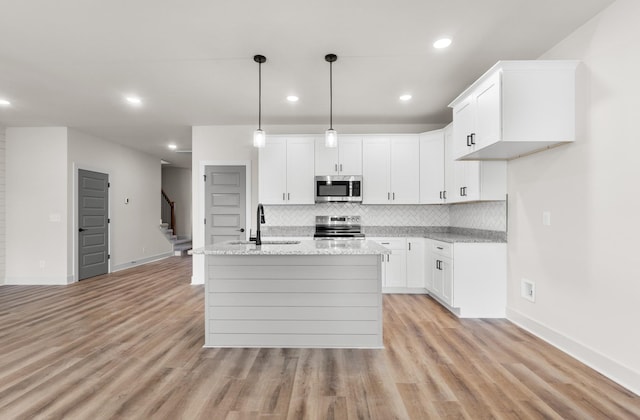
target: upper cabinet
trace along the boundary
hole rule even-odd
[[[442,204],[447,202],[446,199],[447,194],[445,184],[445,143],[444,130],[437,130],[420,134],[419,138],[420,146],[420,204]]]
[[[363,204],[418,204],[420,192],[419,172],[420,168],[419,135],[396,135],[394,136],[365,136],[363,140]]]
[[[575,141],[576,77],[577,61],[552,61],[534,60],[532,61],[500,61],[461,94],[449,105],[453,110],[453,140],[452,153],[454,159],[467,160],[505,160],[528,154],[559,144]]]
[[[325,147],[323,138],[317,138],[315,141],[315,174],[324,176],[329,175],[362,175],[362,136],[339,135],[338,148],[329,148]]]
[[[259,201],[263,204],[314,204],[315,197],[314,192],[314,139],[307,137],[268,136],[264,148],[259,149]]]

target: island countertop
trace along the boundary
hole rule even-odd
[[[230,241],[195,249],[189,253],[196,255],[375,255],[390,254],[391,251],[375,242],[367,240],[310,240],[288,241],[271,241],[265,238],[262,245],[258,246],[254,242],[240,241]]]

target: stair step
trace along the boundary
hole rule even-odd
[[[188,238],[183,238],[185,239],[176,239],[173,241],[174,245],[177,245],[187,243],[191,243],[192,241],[192,240]]]

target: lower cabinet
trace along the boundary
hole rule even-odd
[[[486,318],[501,318],[506,316],[506,270],[507,266],[506,257],[506,243],[457,243],[453,244],[434,240],[427,240],[426,256],[428,269],[426,282],[429,293],[451,311],[459,317]]]
[[[382,256],[383,261],[382,268],[382,289],[383,293],[426,293],[425,282],[425,265],[424,238],[379,238],[367,238],[391,250],[391,254]]]

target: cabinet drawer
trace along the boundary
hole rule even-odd
[[[406,238],[371,238],[369,239],[391,250],[406,250]]]
[[[452,254],[453,248],[453,244],[445,242],[435,241],[431,240],[431,251],[435,254],[451,258],[453,253]]]

